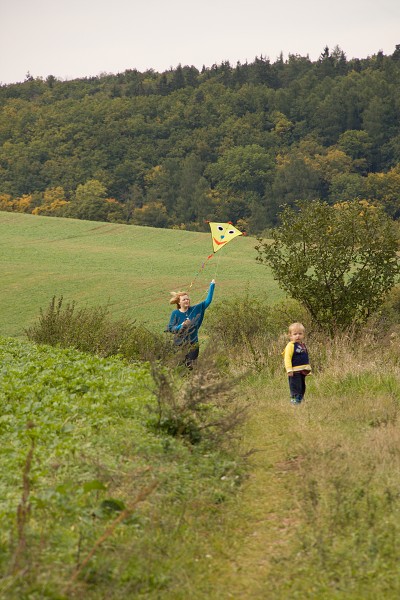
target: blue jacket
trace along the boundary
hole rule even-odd
[[[198,331],[202,323],[205,311],[211,303],[212,301],[215,285],[215,283],[211,283],[209,289],[206,299],[202,302],[193,306],[190,306],[186,312],[182,312],[178,309],[174,310],[171,315],[167,330],[175,334],[174,344],[179,345],[184,343],[197,344],[198,342]],[[191,326],[182,328],[182,325],[188,318],[191,322]]]
[[[295,372],[300,371],[312,371],[309,362],[308,352],[304,343],[300,342],[292,342],[290,341],[287,345],[283,353],[285,366],[287,372],[291,371]]]

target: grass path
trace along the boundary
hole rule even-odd
[[[285,549],[296,529],[296,507],[294,495],[290,495],[290,489],[296,474],[297,458],[291,455],[291,440],[296,437],[297,421],[300,415],[300,422],[307,418],[307,406],[293,407],[289,404],[283,380],[282,386],[275,381],[258,391],[258,397],[254,398],[251,418],[247,425],[243,445],[244,451],[254,451],[250,457],[250,474],[235,500],[227,510],[224,532],[226,541],[225,552],[217,558],[211,593],[211,597],[226,599],[244,599],[259,600],[267,598],[278,598],[279,590],[271,591],[271,577],[274,567],[274,561],[285,553]]]
[[[217,558],[211,596],[225,600],[285,600],[292,598],[319,600],[374,600],[378,598],[394,600],[400,597],[398,528],[400,509],[398,478],[400,459],[399,405],[400,391],[399,365],[366,365],[359,357],[348,358],[339,370],[324,370],[322,377],[317,373],[309,380],[306,402],[298,407],[289,403],[286,378],[277,374],[269,379],[265,376],[249,385],[253,410],[245,431],[244,450],[258,449],[250,458],[250,475],[224,516],[225,553]],[[370,401],[372,389],[375,402]]]
[[[280,422],[270,423],[271,414],[267,415],[265,406],[259,406],[255,414],[248,433],[258,450],[252,457],[252,473],[243,491],[238,508],[238,520],[241,515],[245,515],[245,522],[240,529],[242,539],[237,548],[238,552],[235,562],[237,576],[233,588],[229,593],[230,597],[265,598],[269,576],[273,567],[273,559],[277,552],[281,552],[293,531],[295,518],[290,516],[293,506],[287,490],[286,479],[292,472],[292,468],[286,457],[286,442],[282,437],[287,430],[291,415],[283,409],[281,413],[276,413]]]

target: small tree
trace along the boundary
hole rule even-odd
[[[299,202],[296,209],[286,207],[281,214],[281,225],[272,232],[272,241],[259,240],[257,260],[270,266],[275,278],[283,289],[307,308],[317,325],[331,333],[338,329],[343,329],[353,324],[361,324],[380,306],[386,293],[394,286],[399,270],[397,251],[398,244],[393,222],[386,216],[381,208],[371,205],[365,200],[340,203],[331,206],[319,201]]]

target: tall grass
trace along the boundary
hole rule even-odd
[[[308,387],[304,404],[298,407],[291,406],[278,343],[272,346],[276,353],[276,368],[266,364],[259,374],[248,379],[249,391],[254,407],[253,423],[248,425],[252,440],[264,453],[255,457],[251,495],[243,494],[247,514],[260,510],[260,504],[264,506],[264,522],[255,524],[260,539],[250,555],[258,561],[268,547],[257,583],[242,575],[239,579],[249,597],[262,599],[266,589],[269,598],[283,600],[287,598],[333,599],[338,598],[359,600],[381,598],[393,600],[400,595],[398,564],[400,557],[400,498],[398,478],[400,463],[400,349],[398,343],[388,347],[366,327],[365,332],[328,339],[313,331],[308,343],[314,372],[307,380]],[[243,561],[249,561],[248,556],[243,552]],[[268,490],[264,480],[268,472]],[[236,559],[240,563],[242,551]]]
[[[266,368],[273,371],[280,367],[281,363],[276,360],[282,350],[276,351],[279,345],[285,345],[285,334],[288,324],[293,321],[302,321],[308,328],[309,318],[307,312],[297,302],[289,300],[273,305],[266,299],[262,300],[251,297],[248,291],[244,297],[235,297],[215,307],[211,314],[207,316],[205,328],[210,337],[210,345],[228,359],[235,372],[243,372],[255,370],[261,371]]]
[[[333,362],[317,373],[306,405],[296,416],[296,422],[290,424],[297,437],[290,450],[299,458],[298,467],[289,485],[290,492],[295,500],[293,508],[296,515],[296,535],[292,545],[277,563],[272,579],[278,597],[284,597],[288,590],[292,593],[309,597],[378,598],[397,598],[400,591],[400,585],[396,574],[400,551],[397,540],[399,535],[400,497],[398,490],[398,475],[400,464],[400,382],[398,366],[390,364],[382,371],[383,363],[381,359],[364,363],[364,353],[358,354],[356,350],[349,355],[342,349],[340,353],[340,364]]]

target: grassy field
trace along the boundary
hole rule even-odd
[[[109,304],[115,317],[127,315],[154,330],[163,330],[170,314],[169,295],[170,290],[190,288],[192,303],[200,301],[205,297],[209,281],[215,277],[217,284],[215,300],[220,301],[236,295],[267,296],[272,303],[283,295],[267,268],[256,263],[255,238],[239,237],[211,259],[205,261],[212,251],[210,234],[45,217],[0,212],[0,274],[2,285],[0,304],[0,333],[7,336],[22,336],[25,328],[35,320],[39,313],[39,308],[46,308],[53,296],[63,296],[64,301],[76,301],[79,306]]]
[[[345,341],[324,344],[326,360],[316,368],[308,385],[306,402],[296,408],[289,403],[287,382],[280,369],[279,348],[270,346],[276,365],[248,375],[241,385],[242,397],[251,405],[250,417],[236,449],[236,459],[201,447],[191,447],[172,437],[154,434],[148,426],[148,405],[152,403],[150,374],[146,365],[128,366],[118,359],[104,359],[76,352],[0,338],[0,392],[3,477],[0,486],[0,600],[41,600],[145,598],[149,600],[221,599],[282,600],[293,598],[312,600],[398,600],[400,592],[399,564],[400,504],[398,477],[400,465],[399,401],[400,397],[399,355],[371,355],[369,340],[353,348]],[[153,482],[158,485],[125,521],[108,534],[120,501],[126,506]],[[27,470],[30,447],[35,452],[23,487],[23,472]],[[245,472],[240,462],[242,455],[250,455]],[[318,347],[312,343],[314,362],[318,363]]]
[[[267,599],[276,600],[397,600],[400,596],[398,566],[400,559],[400,349],[397,334],[373,337],[368,329],[357,338],[345,335],[332,339],[311,334],[308,341],[313,371],[307,384],[306,402],[292,407],[281,355],[285,340],[269,330],[258,310],[255,328],[241,328],[240,344],[233,335],[225,348],[220,377],[244,373],[235,398],[249,407],[248,420],[227,455],[221,446],[211,452],[206,446],[192,447],[168,434],[155,434],[148,407],[155,406],[154,383],[148,365],[129,364],[118,358],[104,359],[72,350],[33,345],[21,339],[0,339],[0,426],[3,475],[0,485],[0,600],[41,600],[145,598],[149,600]],[[188,286],[210,250],[210,235],[205,234],[0,213],[2,294],[0,302],[0,333],[19,337],[54,295],[93,306],[109,302],[115,316],[129,315],[160,331],[169,317],[168,291]],[[194,302],[204,297],[210,279],[216,276],[218,303],[238,295],[265,296],[272,302],[282,297],[268,270],[255,262],[254,239],[240,238],[209,262],[191,289]],[[120,501],[125,507],[154,481],[157,485],[122,523],[108,534]],[[250,312],[239,302],[232,317],[222,322],[217,308],[206,318],[234,327]],[[210,393],[206,377],[207,398],[220,399],[215,387]],[[192,376],[176,380],[192,382]]]

